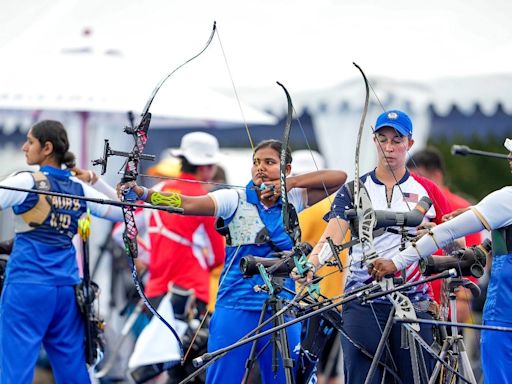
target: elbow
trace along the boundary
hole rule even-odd
[[[341,173],[340,188],[341,186],[341,185],[345,184],[346,181],[348,177],[347,173],[343,171],[338,171]]]
[[[329,189],[329,193],[333,193],[343,186],[347,180],[347,173],[343,171],[336,171],[336,178],[335,182]]]

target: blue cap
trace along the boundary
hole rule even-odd
[[[377,119],[375,128],[375,132],[384,127],[390,127],[396,129],[401,135],[406,136],[411,136],[413,129],[412,122],[409,116],[405,113],[401,111],[397,110],[390,110],[381,114]]]

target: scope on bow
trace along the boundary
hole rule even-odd
[[[479,279],[484,273],[484,268],[486,264],[486,259],[492,249],[492,244],[490,240],[486,239],[480,245],[458,250],[447,256],[430,256],[420,261],[420,270],[423,275],[428,276],[435,274],[454,268],[460,276],[472,276]]]
[[[266,269],[267,273],[275,277],[288,277],[290,273],[296,266],[294,259],[294,257],[300,257],[308,255],[312,251],[313,247],[308,243],[304,242],[297,245],[290,252],[283,252],[278,255],[282,256],[278,258],[272,258],[249,256],[242,257],[240,261],[240,269],[245,279],[261,273],[257,265],[261,265]]]
[[[379,210],[375,210],[375,214],[376,220],[375,219],[374,229],[396,226],[405,227],[416,227],[420,225],[425,215],[432,205],[432,201],[425,195],[410,212],[398,212]],[[346,211],[346,215],[349,220],[357,219],[357,215],[355,209]]]
[[[375,212],[376,216],[375,229],[383,227],[397,226],[404,227],[416,227],[420,225],[423,220],[425,215],[432,205],[432,202],[428,196],[423,196],[417,204],[414,209],[408,212],[393,212],[377,210]]]

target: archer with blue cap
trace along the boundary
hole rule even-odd
[[[441,223],[443,214],[450,211],[449,204],[437,185],[422,177],[409,173],[406,167],[407,152],[415,142],[412,138],[413,124],[408,115],[401,110],[388,110],[381,114],[376,121],[373,138],[377,155],[377,164],[375,168],[360,177],[360,183],[366,190],[374,210],[382,210],[396,212],[407,212],[413,209],[422,197],[427,196],[435,203],[427,212],[424,220]],[[347,336],[341,337],[346,382],[353,384],[364,383],[372,362],[362,351],[374,354],[393,304],[386,297],[369,302],[350,301],[344,304],[342,310],[343,328]],[[354,182],[348,182],[338,191],[329,212],[324,218],[329,223],[309,257],[309,262],[318,268],[333,256],[327,241],[329,237],[336,244],[342,244],[351,223],[346,212],[354,207]],[[391,376],[397,376],[404,379],[413,377],[410,353],[400,346],[401,334],[400,325],[392,325],[388,352],[391,356],[381,357],[383,364],[379,365],[371,383],[387,382]],[[365,250],[358,244],[351,247],[349,266],[345,286],[345,295],[368,284],[374,277],[374,272],[361,265]],[[429,311],[435,305],[428,285],[422,284],[402,292],[418,307],[417,318],[432,319],[433,315]],[[383,259],[389,259],[398,253],[402,240],[401,235],[386,232],[374,240],[375,252]],[[417,282],[421,277],[417,262],[404,272],[407,282]],[[433,341],[432,327],[422,326],[420,332],[423,339],[429,344]],[[433,371],[434,359],[425,353],[425,361],[428,372]],[[396,368],[388,365],[389,357],[396,363]],[[416,228],[404,227],[409,232],[416,233]]]
[[[376,145],[378,160],[378,164],[375,172],[378,178],[391,188],[403,177],[408,173],[406,167],[407,154],[414,143],[412,137],[413,127],[411,119],[406,113],[399,110],[390,110],[382,113],[377,119],[374,131],[374,141]]]
[[[376,123],[375,132],[384,127],[390,127],[395,129],[399,133],[403,136],[412,137],[413,127],[412,122],[409,116],[405,113],[401,111],[397,110],[391,110],[382,113],[377,119]]]
[[[389,260],[375,260],[374,265],[379,271],[380,275],[391,273],[415,263],[420,259],[432,254],[440,247],[444,246],[453,238],[458,238],[474,233],[478,233],[485,229],[491,231],[492,245],[492,263],[488,290],[483,315],[483,324],[490,327],[481,331],[481,355],[483,374],[487,383],[509,383],[512,372],[510,365],[510,358],[512,354],[512,333],[497,331],[491,327],[501,327],[512,328],[512,304],[510,297],[512,290],[512,270],[509,266],[512,262],[512,199],[512,186],[506,186],[501,189],[490,193],[477,204],[470,207],[461,214],[432,229],[428,236],[424,236],[413,247],[409,247],[394,256]],[[512,169],[512,141],[508,137],[503,145],[511,153],[509,162]]]

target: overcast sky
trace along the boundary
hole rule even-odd
[[[385,76],[399,79],[422,80],[446,76],[459,76],[496,73],[510,73],[512,50],[512,0],[434,0],[424,1],[402,0],[259,0],[255,1],[233,0],[176,1],[168,0],[1,0],[0,5],[0,48],[19,53],[3,60],[22,60],[26,54],[36,60],[42,53],[55,53],[62,49],[89,44],[99,53],[109,49],[119,50],[128,60],[135,61],[143,68],[154,68],[157,77],[162,77],[166,68],[172,68],[200,50],[208,37],[213,20],[217,20],[222,44],[237,87],[271,87],[277,79],[294,91],[331,86],[359,75],[351,63],[355,61],[362,66],[368,76]],[[189,71],[194,78],[215,86],[230,87],[219,41],[215,39],[207,54],[196,60]],[[91,32],[87,41],[80,36],[87,27]]]

